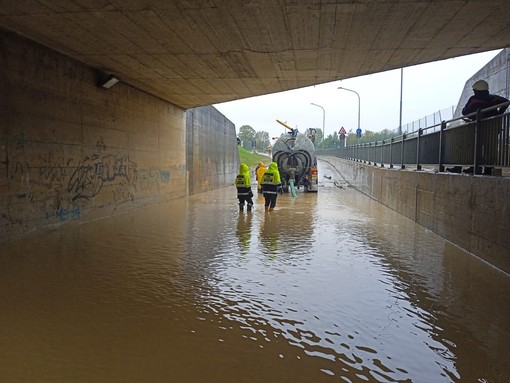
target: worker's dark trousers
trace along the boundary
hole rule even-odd
[[[253,199],[252,201],[253,193],[250,187],[237,187],[237,195],[239,202],[239,207],[242,212],[245,202],[247,202],[248,206],[248,210],[250,210],[253,205]]]
[[[264,193],[265,202],[265,206],[268,207],[273,208],[276,206],[277,194],[273,193]]]

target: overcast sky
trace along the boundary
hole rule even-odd
[[[242,125],[249,125],[257,131],[268,131],[271,137],[278,136],[286,130],[275,119],[283,121],[293,128],[298,128],[301,133],[310,128],[322,128],[324,115],[326,137],[343,126],[346,131],[358,129],[358,97],[354,92],[336,89],[341,86],[357,92],[360,97],[360,126],[362,130],[379,131],[385,129],[393,130],[399,127],[400,108],[401,69],[390,71],[294,90],[213,105],[235,125],[237,134]],[[402,126],[441,110],[457,105],[466,81],[502,50],[488,52],[409,67],[403,69],[402,115]],[[310,104],[320,104],[324,109]]]

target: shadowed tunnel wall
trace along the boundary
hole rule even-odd
[[[190,172],[189,183],[189,193],[194,194],[222,187],[226,185],[233,184],[239,168],[239,156],[234,124],[212,106],[189,109],[186,114],[187,154],[187,166]]]
[[[233,183],[238,165],[238,155],[234,125],[212,107],[197,108],[187,112],[177,107],[122,83],[117,84],[108,90],[98,88],[95,70],[54,51],[11,33],[0,31],[0,241],[15,239],[31,233],[88,221],[136,209]]]

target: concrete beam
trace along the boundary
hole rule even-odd
[[[211,1],[166,1],[136,2],[91,0],[83,2],[25,0],[20,2],[0,2],[0,28],[15,32],[60,52],[91,67],[113,73],[130,85],[185,109],[339,80],[387,70],[510,46],[509,8],[507,0],[392,1],[388,0],[287,2],[217,0]]]

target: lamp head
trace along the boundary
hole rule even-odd
[[[98,73],[97,83],[98,87],[102,88],[103,89],[109,89],[120,81],[120,79],[114,75],[113,74],[109,74],[101,73],[102,72]]]

